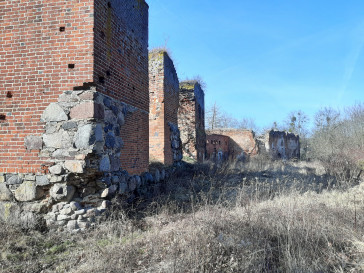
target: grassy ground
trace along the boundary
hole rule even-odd
[[[325,175],[321,167],[317,164],[268,162],[259,159],[247,164],[217,168],[210,166],[195,166],[178,173],[166,183],[164,194],[158,199],[139,203],[122,211],[116,212],[106,221],[86,233],[74,234],[17,230],[4,225],[0,225],[0,271],[5,272],[364,272],[364,184],[349,185]]]

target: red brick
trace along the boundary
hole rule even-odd
[[[139,143],[127,148],[121,153],[125,168],[131,172],[147,170],[148,166],[148,122],[149,101],[148,92],[148,5],[142,0],[111,1],[115,6],[108,7],[106,0],[72,0],[68,1],[54,0],[12,0],[10,1],[0,1],[0,74],[4,76],[0,83],[0,114],[6,115],[6,120],[0,122],[0,148],[9,147],[8,155],[0,154],[0,172],[42,172],[41,165],[45,162],[45,158],[40,158],[37,153],[28,154],[24,145],[24,131],[31,130],[33,135],[40,136],[45,132],[44,123],[39,121],[42,113],[50,103],[57,102],[60,95],[66,91],[71,91],[88,83],[94,83],[98,91],[135,107],[139,113],[128,116],[123,135],[125,143]],[[99,117],[97,106],[88,108],[83,105],[86,117]],[[133,157],[135,164],[126,164]],[[12,99],[6,96],[7,92],[12,92]],[[58,31],[61,26],[65,27],[65,32]],[[69,63],[76,66],[72,69],[68,68]],[[73,117],[82,118],[80,112]],[[132,131],[139,127],[137,135]],[[143,120],[133,120],[133,116]],[[22,161],[17,159],[23,157]]]
[[[176,71],[173,62],[166,51],[161,50],[149,52],[149,92],[150,102],[149,125],[149,151],[151,161],[156,161],[168,165],[172,165],[174,162],[171,139],[171,135],[169,123],[171,123],[178,127],[178,120],[177,111],[179,104],[179,83]]]

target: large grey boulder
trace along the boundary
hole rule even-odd
[[[27,150],[38,150],[42,149],[43,141],[41,136],[34,136],[30,135],[30,136],[25,137],[25,146]]]
[[[66,148],[71,147],[71,140],[69,134],[65,131],[61,131],[53,134],[44,134],[43,137],[43,141],[46,147],[51,148]]]
[[[51,166],[49,169],[49,171],[51,174],[58,175],[63,173],[63,169],[62,166],[58,165],[53,165],[55,166]]]
[[[91,124],[86,124],[86,125],[79,127],[76,134],[74,138],[74,141],[76,148],[81,149],[88,149],[91,144],[92,144],[92,140],[91,138],[93,129]]]
[[[109,172],[111,169],[110,159],[108,155],[106,155],[101,159],[100,163],[100,167],[99,168],[101,172]]]
[[[21,184],[23,180],[20,176],[16,175],[9,175],[7,176],[6,177],[6,184],[8,185],[12,185]]]
[[[13,194],[11,192],[7,187],[6,184],[2,183],[0,183],[0,201],[11,201],[12,199]]]
[[[104,141],[104,137],[103,136],[104,132],[103,128],[101,124],[97,124],[95,128],[95,141],[98,142],[102,142]]]
[[[85,161],[77,160],[66,160],[64,164],[65,168],[72,173],[84,173],[84,171]]]
[[[19,204],[18,204],[14,202],[0,202],[0,220],[10,223],[14,222],[19,219],[21,211]]]
[[[57,201],[63,201],[70,202],[72,199],[74,195],[75,191],[75,187],[65,184],[55,184],[50,190],[50,196]]]
[[[39,187],[37,187],[36,183],[33,181],[26,181],[20,185],[15,191],[15,199],[18,201],[25,202],[34,201],[39,199],[44,196],[44,191]]]
[[[41,117],[41,121],[45,122],[49,122],[54,121],[56,122],[69,120],[63,109],[56,103],[51,103],[45,110],[43,113]]]
[[[45,186],[50,184],[50,182],[47,176],[46,175],[42,175],[40,176],[36,176],[36,185],[41,186]]]

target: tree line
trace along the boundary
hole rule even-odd
[[[206,112],[206,125],[207,129],[229,128],[244,129],[251,129],[260,134],[272,129],[291,132],[300,135],[301,152],[302,160],[319,160],[324,166],[329,174],[336,176],[341,181],[353,181],[358,179],[363,172],[364,168],[364,103],[358,103],[341,111],[330,107],[324,107],[315,113],[311,123],[308,115],[301,110],[293,111],[288,114],[286,119],[279,123],[275,121],[272,125],[265,128],[258,128],[252,118],[235,118],[221,109],[215,102]]]

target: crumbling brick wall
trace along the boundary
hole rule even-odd
[[[198,162],[203,162],[206,154],[206,144],[205,121],[205,113],[204,92],[198,82],[194,81],[186,81],[180,83],[180,93],[179,98],[180,102],[178,112],[178,126],[180,130],[182,143],[183,155]]]
[[[149,99],[148,84],[148,7],[144,0],[113,0],[109,1],[99,0],[95,0],[95,11],[96,13],[94,25],[95,36],[94,59],[94,81],[97,85],[97,90],[102,93],[121,101],[135,108],[130,114],[126,116],[124,125],[121,134],[124,144],[124,148],[121,154],[121,163],[124,169],[133,174],[138,174],[147,170],[149,162],[148,153],[149,148],[148,141],[149,136],[148,127]]]
[[[178,126],[178,119],[177,112],[179,104],[179,83],[176,71],[173,62],[166,52],[162,50],[155,50],[149,53],[149,85],[150,103],[149,126],[149,146],[150,160],[162,163],[166,165],[171,165],[180,162],[182,158],[182,148]]]
[[[207,134],[206,137],[206,149],[207,159],[212,161],[219,162],[225,161],[229,159],[230,150],[229,147],[230,138],[227,136],[216,134]]]
[[[254,156],[258,154],[258,146],[256,141],[254,132],[252,130],[234,129],[215,129],[208,134],[218,134],[223,135],[229,137],[229,156],[230,160],[241,159],[245,159],[249,157]]]
[[[46,219],[49,224],[66,225],[72,229],[87,226],[91,218],[105,209],[109,198],[118,193],[132,196],[147,183],[154,179],[149,175],[135,175],[147,170],[149,161],[148,154],[148,123],[149,105],[148,82],[148,6],[144,0],[119,0],[103,1],[99,0],[71,1],[48,0],[28,1],[13,0],[0,2],[0,71],[3,76],[0,86],[0,218],[7,218],[11,215],[28,222],[34,220],[33,214],[48,213]]]
[[[262,140],[264,144],[265,150],[273,159],[291,159],[295,158],[300,159],[300,147],[299,136],[289,132],[281,131],[271,130],[263,136]]]
[[[0,81],[0,114],[3,118],[0,122],[0,173],[43,173],[42,164],[48,159],[38,155],[41,143],[31,149],[27,150],[24,144],[25,137],[29,135],[41,136],[44,132],[44,124],[40,119],[43,112],[50,103],[55,102],[64,91],[71,90],[76,86],[82,86],[84,82],[93,82],[93,46],[94,6],[92,0],[78,1],[63,1],[57,0],[41,1],[14,0],[0,2],[0,73],[2,77]]]

